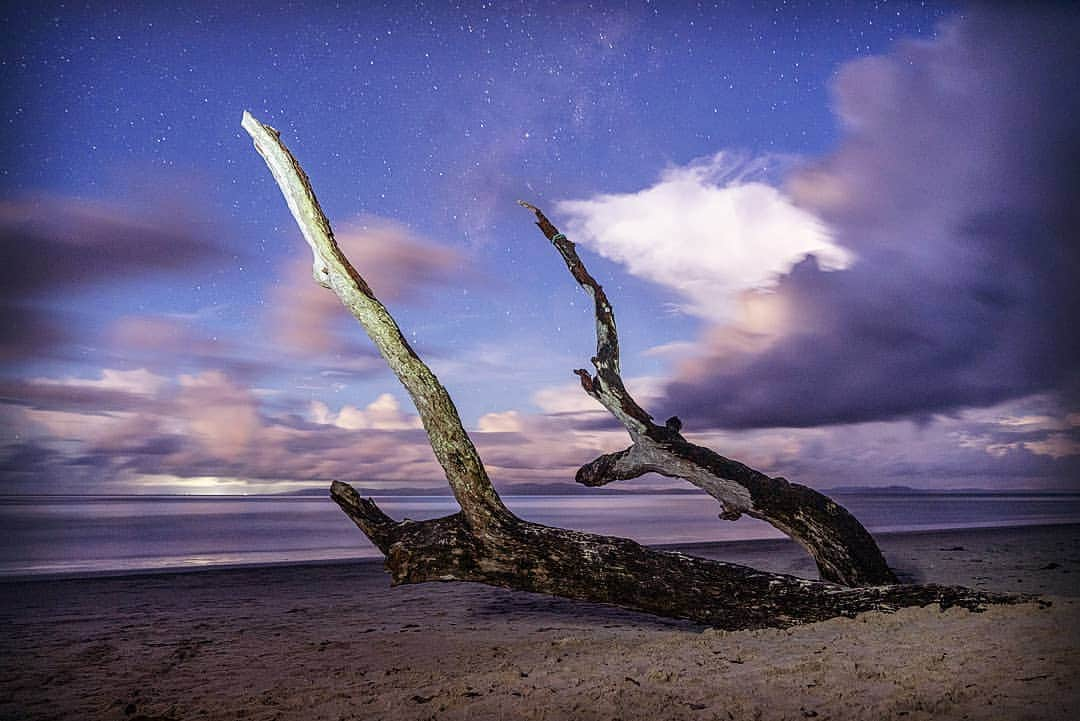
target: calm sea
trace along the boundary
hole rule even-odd
[[[0,497],[0,576],[111,571],[133,571],[231,565],[313,561],[378,556],[378,552],[328,497],[57,497]],[[715,541],[778,538],[781,534],[765,523],[746,518],[733,523],[717,520],[718,505],[709,497],[694,495],[604,495],[591,496],[504,496],[504,500],[521,517],[541,523],[633,538],[645,544],[679,544]],[[873,532],[893,532],[1080,522],[1080,495],[994,494],[903,495],[847,493],[835,497]],[[450,497],[377,497],[382,508],[395,518],[423,519],[453,513],[458,509]]]

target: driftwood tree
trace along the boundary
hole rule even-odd
[[[245,112],[242,123],[273,175],[312,252],[314,280],[335,293],[362,326],[412,398],[435,453],[461,510],[457,514],[425,521],[396,521],[346,483],[334,481],[330,496],[386,556],[385,565],[395,584],[435,581],[468,581],[612,604],[661,615],[687,618],[729,629],[789,625],[870,610],[936,603],[976,608],[987,603],[1014,602],[1018,597],[983,593],[964,588],[923,585],[898,585],[872,537],[850,513],[828,498],[804,486],[769,476],[684,439],[677,417],[660,426],[631,398],[620,376],[618,341],[613,311],[601,286],[587,271],[573,245],[534,205],[520,203],[535,214],[537,226],[563,257],[571,274],[595,302],[597,350],[592,362],[597,373],[576,369],[584,391],[601,403],[628,431],[633,445],[585,464],[577,473],[577,481],[591,487],[652,472],[688,480],[716,498],[722,506],[721,518],[733,519],[745,514],[767,521],[799,542],[814,558],[824,581],[812,581],[644,547],[634,541],[539,525],[515,517],[498,496],[445,388],[407,342],[393,318],[341,251],[304,171],[273,129]]]

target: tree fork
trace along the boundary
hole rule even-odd
[[[670,418],[663,426],[656,425],[625,388],[620,374],[618,341],[613,310],[600,284],[591,276],[577,254],[575,246],[534,204],[518,202],[536,215],[536,225],[561,254],[572,276],[594,300],[597,332],[597,354],[592,360],[597,372],[595,379],[585,369],[576,370],[585,392],[597,400],[624,424],[634,443],[630,448],[615,454],[607,454],[583,466],[577,473],[577,481],[588,486],[598,486],[652,472],[687,480],[718,499],[723,508],[720,518],[733,521],[744,514],[766,521],[794,539],[813,556],[822,579],[850,586],[882,585],[897,581],[871,535],[847,510],[817,491],[781,478],[772,478],[743,464],[687,441],[680,432],[682,425],[677,417]]]

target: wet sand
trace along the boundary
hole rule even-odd
[[[1049,609],[1032,604],[991,608],[982,613],[932,607],[833,620],[782,630],[727,632],[597,605],[468,584],[450,583],[391,588],[379,562],[254,568],[181,573],[0,582],[0,719],[624,719],[1059,719],[1080,718],[1080,525],[885,535],[878,537],[888,559],[907,580],[959,584],[992,590],[1048,594]],[[686,547],[681,550],[811,577],[812,563],[790,542],[766,541]]]

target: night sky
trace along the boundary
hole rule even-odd
[[[340,3],[105,4],[9,3],[0,11],[2,102],[0,152],[0,493],[250,493],[287,491],[340,479],[367,487],[438,486],[442,479],[408,398],[339,301],[310,278],[310,255],[268,171],[239,125],[244,109],[275,127],[306,169],[344,249],[450,391],[497,484],[569,482],[578,466],[628,440],[571,375],[595,350],[591,306],[516,199],[537,203],[579,246],[616,308],[627,384],[654,417],[681,416],[686,437],[769,472],[821,488],[844,485],[1080,489],[1080,85],[1080,13],[1064,5],[917,3]],[[676,483],[647,477],[637,488]]]

